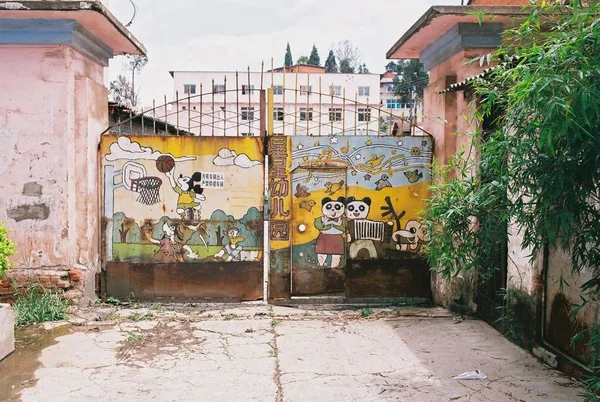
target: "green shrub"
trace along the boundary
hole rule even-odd
[[[13,309],[15,313],[15,326],[32,325],[48,321],[58,321],[66,318],[67,312],[69,306],[68,302],[58,293],[44,289],[40,284],[34,284],[21,291],[15,292],[14,299]]]
[[[8,257],[15,253],[15,244],[8,238],[7,231],[3,224],[4,222],[0,221],[0,279],[6,274],[10,267],[10,262]]]

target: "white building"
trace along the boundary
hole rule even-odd
[[[202,135],[259,135],[262,123],[266,127],[269,119],[261,119],[261,105],[265,105],[265,114],[268,109],[268,98],[266,90],[262,102],[260,89],[272,88],[273,132],[280,134],[292,134],[329,135],[345,131],[351,131],[357,134],[364,134],[368,131],[378,131],[378,122],[388,117],[385,110],[380,110],[380,74],[359,74],[325,73],[323,67],[307,66],[294,66],[284,72],[282,68],[264,72],[200,71],[172,71],[175,103],[167,113],[169,123],[179,126],[183,130]],[[164,112],[157,111],[159,116],[164,116]]]

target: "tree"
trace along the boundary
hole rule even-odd
[[[309,57],[307,56],[300,56],[297,61],[296,64],[310,64],[309,61]]]
[[[343,73],[355,73],[355,69],[354,68],[351,64],[349,60],[341,60],[340,63],[340,72]]]
[[[369,74],[370,72],[367,67],[365,63],[364,63],[360,65],[359,65],[358,69],[358,73],[361,74]]]
[[[9,257],[15,253],[15,243],[10,240],[8,236],[8,232],[6,228],[3,221],[0,221],[0,279],[7,273],[10,267],[10,262]]]
[[[418,59],[401,60],[397,63],[391,62],[386,66],[386,70],[395,72],[396,76],[394,79],[394,93],[399,98],[402,103],[418,103],[422,102],[424,89],[429,83],[429,76]],[[417,99],[413,99],[413,92],[415,97]]]
[[[488,278],[495,272],[489,268],[490,255],[498,241],[509,239],[505,229],[499,234],[497,228],[509,226],[520,235],[512,238],[534,259],[548,247],[561,250],[570,256],[570,277],[579,277],[584,281],[578,288],[572,287],[566,293],[572,295],[571,303],[577,303],[567,314],[574,319],[588,301],[597,301],[600,294],[600,167],[600,86],[600,5],[594,3],[582,8],[578,0],[569,5],[555,9],[539,2],[532,6],[530,16],[518,27],[506,33],[504,44],[491,58],[499,64],[483,79],[477,79],[472,82],[475,98],[473,104],[479,111],[476,123],[489,129],[475,131],[472,144],[475,157],[466,151],[460,154],[439,174],[450,173],[447,180],[432,187],[432,197],[425,212],[424,221],[431,236],[426,251],[431,266],[441,276],[450,279],[469,271],[477,276]],[[600,327],[597,323],[574,336],[573,342],[586,338],[590,340],[584,349],[590,354],[585,357],[593,373],[583,381],[587,389],[586,401],[596,401],[600,382]],[[570,287],[569,282],[562,277],[555,280],[561,287]]]
[[[314,43],[312,49],[312,50],[309,58],[307,64],[318,66],[320,66],[320,57],[317,49]]]
[[[327,59],[325,63],[325,72],[328,73],[336,73],[338,72],[338,68],[334,54],[333,50],[330,50]]]
[[[138,96],[133,91],[132,86],[127,77],[123,75],[119,75],[116,80],[110,82],[109,92],[113,101],[119,104],[132,109],[137,102]]]
[[[339,63],[340,68],[340,72],[345,73],[354,73],[357,69],[361,63],[361,59],[359,50],[349,40],[345,40],[337,43],[333,48],[334,53]]]
[[[136,55],[134,56],[127,56],[124,64],[125,70],[131,73],[131,80],[128,79],[125,74],[118,75],[117,80],[112,81],[109,86],[109,92],[113,100],[114,101],[122,105],[130,108],[134,108],[137,106],[139,97],[139,90],[136,92],[135,83],[135,77],[147,63],[149,59],[144,55]]]
[[[284,63],[285,67],[291,67],[293,64],[293,59],[290,46],[288,41],[285,54],[285,59]]]

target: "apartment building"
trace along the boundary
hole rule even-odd
[[[389,114],[380,109],[380,74],[361,74],[325,73],[324,68],[314,67],[293,66],[288,69],[279,68],[263,72],[203,71],[170,71],[173,80],[175,101],[170,111],[166,112],[168,122],[198,135],[235,135],[258,136],[266,119],[261,119],[261,105],[267,105],[267,98],[261,100],[261,89],[272,88],[273,96],[271,108],[273,115],[273,132],[283,134],[328,135],[350,130],[359,135],[379,130],[378,123]]]

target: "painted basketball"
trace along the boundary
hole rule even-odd
[[[175,166],[175,161],[171,156],[165,155],[161,155],[163,156],[158,157],[156,161],[156,166],[159,172],[164,173],[166,173],[172,170]]]

